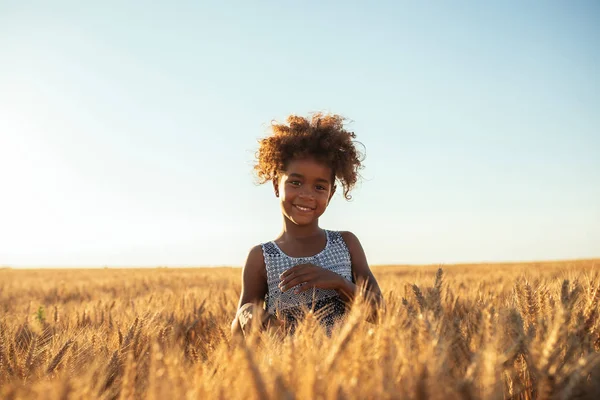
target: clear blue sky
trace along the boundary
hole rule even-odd
[[[273,239],[281,230],[281,213],[270,186],[255,186],[251,167],[258,139],[266,134],[270,120],[319,110],[340,113],[354,121],[350,126],[367,148],[364,179],[349,203],[337,194],[321,221],[324,228],[353,231],[361,240],[371,263],[446,263],[468,261],[528,260],[600,256],[600,4],[594,1],[466,2],[313,2],[305,1],[124,2],[28,2],[0,0],[0,265],[24,266],[175,265],[241,265],[250,246]]]

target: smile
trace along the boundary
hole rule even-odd
[[[307,207],[296,205],[293,206],[295,207],[301,211],[306,212],[310,211],[314,211],[316,209],[314,208]]]

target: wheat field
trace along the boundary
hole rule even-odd
[[[545,263],[420,266],[382,266],[373,268],[387,303],[376,324],[364,321],[365,305],[359,297],[345,322],[329,337],[323,333],[314,315],[309,314],[294,335],[282,338],[269,333],[249,335],[245,341],[230,335],[230,325],[235,313],[240,289],[240,268],[201,268],[0,270],[0,398],[5,399],[319,399],[548,399],[597,398],[600,394],[600,277],[597,260]]]

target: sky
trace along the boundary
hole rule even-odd
[[[281,210],[270,185],[257,185],[252,169],[259,138],[268,135],[271,121],[284,121],[288,115],[324,111],[343,115],[366,151],[365,169],[349,203],[338,192],[319,222],[325,229],[353,231],[359,238],[371,264],[405,264],[547,260],[600,257],[600,4],[594,1],[416,2],[388,1],[275,1],[37,2],[0,0],[0,266],[241,266],[251,246],[274,239],[282,229]]]

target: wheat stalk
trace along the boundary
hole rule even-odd
[[[52,360],[49,365],[46,371],[47,374],[51,374],[55,369],[61,361],[62,359],[73,342],[73,339],[68,339],[59,351]]]

